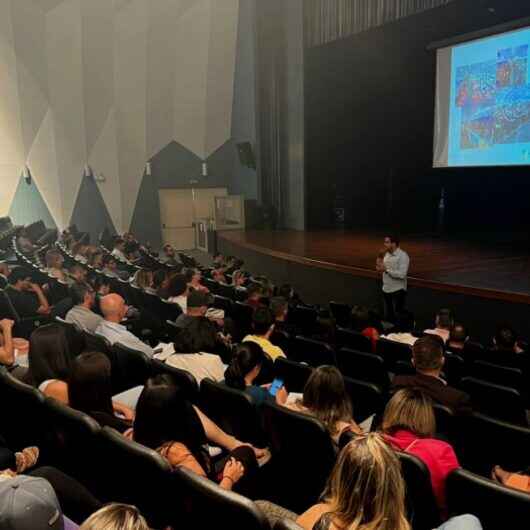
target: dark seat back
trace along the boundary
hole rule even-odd
[[[297,305],[289,309],[288,318],[288,322],[296,328],[300,334],[310,336],[315,333],[317,325],[318,313],[315,308],[302,305]]]
[[[344,328],[348,328],[351,324],[351,312],[352,308],[349,305],[332,301],[330,301],[329,305],[331,314],[335,320],[337,326]]]
[[[217,292],[216,294],[222,297],[226,298],[230,300],[235,300],[235,289],[233,285],[230,285],[222,283],[218,283],[217,286]]]
[[[107,355],[111,360],[113,355],[112,351],[112,347],[109,341],[104,337],[95,333],[90,332],[85,330],[83,333],[85,337],[86,352],[87,351],[104,353],[103,354]]]
[[[150,364],[150,360],[143,352],[132,349],[117,343],[112,346],[113,355],[112,376],[112,381],[113,393],[116,394],[139,385],[144,385],[150,375],[151,369]]]
[[[226,432],[240,440],[244,440],[260,447],[264,447],[264,435],[261,427],[261,423],[257,408],[250,395],[243,391],[231,388],[223,383],[218,383],[208,379],[202,379],[200,387],[200,402],[202,411]]]
[[[521,369],[503,366],[482,360],[477,360],[472,364],[471,371],[471,376],[488,382],[512,388],[522,393],[524,386],[523,373]]]
[[[212,481],[202,477],[184,468],[179,468],[174,471],[174,477],[178,490],[182,495],[182,502],[185,508],[182,520],[193,521],[193,528],[199,530],[210,530],[218,526],[220,521],[232,530],[269,530],[270,527],[264,515],[252,501],[232,491],[225,490]]]
[[[506,521],[528,521],[530,517],[530,495],[526,493],[504,486],[496,482],[463,469],[459,469],[452,472],[447,478],[446,487],[449,512],[453,515],[468,513],[472,514],[479,518],[484,530],[496,530],[512,526]]]
[[[226,317],[231,317],[233,308],[233,303],[231,298],[225,296],[215,295],[213,303],[213,307],[224,311]]]
[[[285,355],[289,356],[290,347],[291,339],[290,335],[286,331],[280,330],[275,329],[271,335],[270,339],[271,343],[281,348]]]
[[[178,518],[179,511],[178,502],[179,497],[174,485],[171,468],[168,462],[156,452],[135,442],[128,439],[113,429],[104,426],[98,437],[98,447],[100,480],[96,494],[103,502],[118,502],[135,505],[147,519],[152,528],[164,528],[175,523]]]
[[[290,359],[300,362],[305,362],[314,367],[317,367],[323,365],[336,365],[336,359],[334,350],[330,345],[324,342],[307,338],[302,336],[296,336],[293,340],[289,352]]]
[[[385,390],[389,388],[390,382],[388,373],[385,367],[383,358],[374,354],[343,348],[337,352],[337,360],[338,366],[343,375],[352,378],[376,384]]]
[[[439,512],[432,489],[429,469],[421,460],[413,455],[398,450],[397,454],[401,464],[402,472],[406,487],[406,500],[407,518],[411,523],[413,530],[424,530],[438,527],[441,522]]]
[[[520,425],[527,426],[528,424],[524,402],[519,392],[512,388],[506,387],[471,377],[462,378],[461,384],[461,388],[470,395],[473,409],[488,415],[513,423]]]
[[[155,295],[144,292],[142,292],[143,300],[142,304],[149,313],[157,316],[160,320],[164,321],[168,320],[175,321],[182,312],[181,308],[178,304],[174,304],[166,301]]]
[[[412,356],[412,350],[409,345],[382,338],[377,341],[377,352],[384,360],[388,369],[392,371],[398,361],[410,361]]]
[[[313,370],[313,368],[305,364],[298,363],[298,362],[283,358],[279,358],[274,362],[275,377],[284,381],[284,384],[288,392],[302,393],[307,382]]]
[[[372,344],[369,338],[354,330],[340,327],[338,327],[336,333],[336,341],[338,347],[344,347],[359,351],[370,353],[372,350]]]
[[[352,401],[354,418],[357,422],[361,422],[373,414],[380,415],[383,411],[385,403],[385,395],[382,389],[375,384],[346,377],[344,378],[346,390]]]
[[[465,362],[462,356],[458,354],[450,352],[445,352],[445,358],[444,371],[447,381],[450,386],[457,387],[459,386],[461,380],[466,374],[467,369],[466,368]]]
[[[464,346],[462,356],[466,364],[470,365],[476,360],[485,359],[486,355],[486,351],[484,347],[480,342],[469,340],[464,343]]]
[[[330,435],[322,424],[316,419],[308,415],[297,413],[275,404],[265,403],[263,407],[263,413],[265,428],[270,441],[270,447],[273,454],[272,461],[281,475],[281,479],[278,483],[281,497],[285,499],[285,507],[299,513],[316,502],[321,494],[336,459],[335,451]],[[308,464],[311,472],[308,474]]]
[[[252,320],[254,311],[253,307],[242,302],[234,302],[233,308],[232,317],[236,325],[237,334],[240,340],[247,334],[251,333],[252,329]]]
[[[189,401],[193,403],[198,403],[199,397],[199,388],[196,380],[193,375],[186,371],[167,364],[156,359],[152,359],[150,363],[151,365],[151,375],[155,376],[158,375],[168,375],[184,394]]]
[[[0,289],[0,318],[7,318],[13,320],[15,324],[13,332],[15,337],[16,336],[28,339],[33,331],[35,329],[41,325],[47,319],[38,316],[34,317],[22,318],[18,313],[12,303],[6,291]]]

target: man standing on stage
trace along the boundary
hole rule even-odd
[[[395,323],[396,319],[396,315],[404,310],[407,291],[407,278],[410,261],[408,254],[400,248],[399,238],[395,236],[387,236],[384,240],[385,253],[383,257],[378,258],[376,267],[377,271],[382,273],[383,287],[382,287],[385,306],[385,320]]]

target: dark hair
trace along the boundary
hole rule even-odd
[[[412,348],[412,352],[416,369],[419,371],[427,371],[440,369],[443,364],[443,356],[444,352],[443,341],[441,338],[434,335],[426,335],[415,342]]]
[[[201,464],[205,464],[201,448],[206,442],[206,435],[198,414],[176,386],[169,384],[164,380],[148,380],[139,398],[136,410],[136,415],[134,423],[134,440],[154,450],[176,442],[184,444]]]
[[[505,350],[513,350],[515,346],[517,341],[517,337],[516,333],[512,327],[508,325],[501,325],[497,327],[495,338],[495,342],[498,349]]]
[[[289,301],[290,300],[294,297],[294,290],[291,284],[283,284],[278,290],[278,295],[284,298]]]
[[[450,330],[454,325],[454,318],[452,313],[450,309],[440,309],[437,314],[437,324],[440,328]]]
[[[463,324],[457,323],[456,322],[450,332],[450,341],[459,342],[463,342],[465,341],[467,337],[467,333],[466,329]]]
[[[110,279],[103,275],[99,274],[92,279],[92,285],[95,290],[98,291],[103,287],[109,286],[110,288],[111,284],[111,283]]]
[[[389,239],[391,243],[395,243],[398,248],[400,245],[400,237],[395,234],[391,235],[387,235],[384,237]]]
[[[102,259],[102,263],[105,268],[109,263],[113,262],[117,263],[117,261],[115,257],[113,255],[109,254],[105,254]]]
[[[28,269],[21,267],[15,267],[11,272],[8,278],[8,283],[11,285],[15,285],[18,281],[22,281],[28,278],[31,278],[31,273]]]
[[[72,301],[74,305],[80,305],[84,303],[84,299],[86,295],[94,292],[94,290],[89,284],[85,283],[75,282],[70,288],[70,294]]]
[[[241,390],[244,390],[246,386],[244,378],[257,366],[262,366],[266,358],[262,349],[257,343],[249,341],[241,344],[236,347],[231,361],[225,372],[225,382],[227,386]]]
[[[153,274],[153,287],[157,289],[161,287],[162,283],[166,280],[168,275],[166,270],[164,269],[158,269],[160,270],[156,270]]]
[[[175,352],[180,353],[197,353],[201,352],[212,353],[216,352],[217,340],[217,331],[214,323],[207,318],[203,317],[193,317],[189,324],[178,333],[174,343]]]
[[[187,288],[187,282],[185,277],[181,274],[175,274],[171,279],[168,286],[167,293],[168,298],[171,297],[180,296],[184,294]]]
[[[351,400],[346,390],[343,376],[336,367],[323,365],[317,368],[312,372],[304,388],[303,395],[303,405],[313,413],[317,419],[321,421],[332,434],[336,434],[336,425],[338,421],[350,422],[352,418],[352,405]]]
[[[68,393],[70,406],[87,414],[91,414],[95,412],[104,413],[113,415],[111,372],[111,364],[108,358],[102,353],[92,352],[88,352],[80,355],[72,362],[68,384]]]
[[[270,301],[270,309],[274,317],[276,318],[282,315],[288,307],[287,299],[277,296],[279,297],[273,297]]]
[[[265,307],[258,307],[254,312],[252,320],[252,324],[254,332],[258,335],[265,335],[269,330],[275,321],[271,312],[269,308]]]
[[[113,242],[114,249],[120,245],[125,243],[125,241],[124,239],[120,237],[116,237]]]
[[[29,370],[30,378],[34,386],[38,387],[43,382],[47,380],[56,379],[63,381],[68,382],[70,375],[72,360],[70,354],[67,333],[64,327],[58,324],[52,323],[37,328],[30,336],[29,361]]]
[[[360,305],[356,305],[352,308],[351,315],[351,325],[352,329],[356,331],[361,332],[369,326],[370,320],[370,314],[368,308]]]
[[[255,295],[263,296],[264,294],[264,290],[262,285],[261,284],[253,283],[247,289],[247,298],[250,298]]]

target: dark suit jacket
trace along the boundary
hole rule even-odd
[[[438,378],[418,373],[414,375],[399,375],[395,377],[392,382],[392,390],[398,390],[405,387],[415,387],[421,390],[435,402],[447,406],[453,410],[455,414],[462,415],[471,413],[471,404],[469,395],[464,392],[447,385]]]

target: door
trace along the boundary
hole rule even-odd
[[[187,250],[195,248],[195,233],[193,225],[194,219],[193,189],[165,189],[159,191],[160,208],[162,232],[162,239],[164,244],[171,244],[178,250]]]
[[[222,197],[227,196],[227,188],[201,188],[193,190],[194,196],[194,210],[195,220],[204,219],[215,219],[215,197]]]

